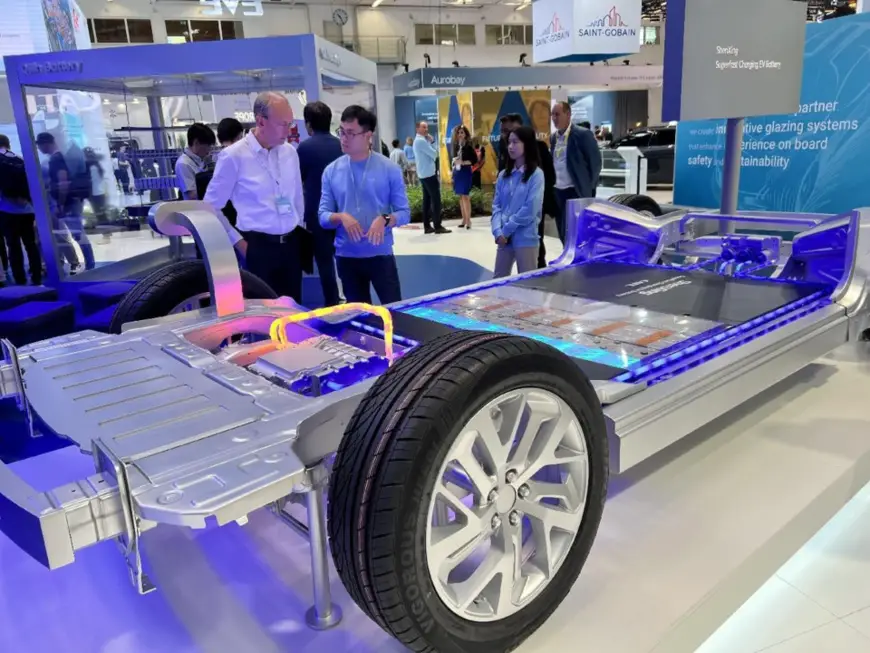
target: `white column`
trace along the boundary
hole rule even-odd
[[[662,86],[648,88],[648,125],[654,125],[661,124],[662,120]]]

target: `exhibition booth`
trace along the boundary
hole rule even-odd
[[[441,183],[449,182],[451,173],[447,152],[452,132],[460,124],[465,125],[487,150],[485,166],[481,169],[482,183],[493,184],[497,175],[497,158],[496,147],[499,137],[499,117],[509,113],[517,113],[536,130],[541,140],[548,140],[551,132],[550,111],[553,101],[565,100],[572,104],[572,116],[575,122],[587,121],[608,127],[614,134],[621,135],[648,122],[647,89],[662,84],[662,66],[585,65],[566,66],[495,68],[423,68],[393,77],[397,129],[400,141],[414,134],[416,124],[425,119],[441,147]]]
[[[269,89],[287,94],[299,118],[305,102],[321,99],[338,112],[351,103],[376,108],[376,64],[314,35],[297,36],[84,50],[6,57],[6,66],[12,105],[33,199],[48,284],[129,278],[180,256],[180,239],[138,239],[123,250],[123,259],[101,257],[101,248],[90,239],[103,231],[139,229],[152,202],[175,197],[172,164],[183,147],[187,125],[196,120],[212,124],[227,116],[252,122],[251,108],[255,94]],[[103,219],[97,224],[67,224],[53,216],[46,191],[45,156],[36,145],[37,135],[49,132],[66,157],[79,161],[90,151],[101,163],[108,193]],[[129,186],[118,189],[111,170],[122,146],[130,162]],[[85,259],[86,272],[69,278],[71,258]],[[184,100],[185,108],[179,121],[178,100]],[[297,133],[305,128],[297,120]],[[275,52],[282,53],[276,66]]]

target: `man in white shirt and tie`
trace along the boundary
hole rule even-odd
[[[296,150],[286,142],[295,118],[286,96],[273,92],[264,92],[257,96],[253,109],[256,126],[248,135],[225,150],[219,159],[204,199],[219,212],[231,200],[238,214],[236,226],[244,239],[234,230],[229,232],[237,247],[246,255],[247,269],[267,283],[281,296],[288,296],[301,304],[303,223],[304,207],[299,161]]]

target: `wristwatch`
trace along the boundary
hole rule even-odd
[[[385,227],[389,227],[392,219],[392,215],[384,213],[380,216],[384,219],[385,223]]]

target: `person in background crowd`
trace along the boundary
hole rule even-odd
[[[520,274],[536,268],[539,243],[538,224],[542,217],[545,184],[544,175],[538,165],[538,152],[536,134],[532,127],[520,126],[510,132],[507,145],[508,157],[504,170],[499,173],[494,194],[491,225],[497,248],[494,270],[494,279],[510,275],[515,261]]]
[[[196,179],[197,175],[207,169],[207,158],[217,141],[214,133],[209,126],[201,123],[194,123],[188,128],[187,135],[188,146],[178,158],[175,164],[176,182],[181,198],[187,200],[194,200],[198,199]]]
[[[313,235],[314,256],[318,271],[325,304],[329,306],[339,304],[341,300],[335,271],[335,229],[323,229],[320,223],[318,214],[322,191],[322,179],[324,171],[331,163],[342,156],[342,149],[340,140],[330,132],[332,117],[332,111],[328,105],[320,101],[309,103],[304,109],[303,114],[309,138],[299,144],[297,150],[299,159],[304,191],[305,215],[305,225]]]
[[[587,128],[571,125],[570,105],[566,102],[559,102],[554,105],[552,112],[552,119],[557,131],[551,135],[551,147],[556,175],[555,193],[558,205],[557,226],[560,239],[564,246],[566,235],[566,216],[567,204],[570,199],[595,197],[602,165],[601,153],[592,132]]]
[[[95,261],[93,248],[84,229],[83,210],[83,202],[89,198],[92,187],[91,176],[85,164],[83,151],[78,157],[78,146],[68,149],[69,157],[61,152],[54,135],[44,131],[37,136],[36,143],[40,152],[48,157],[47,178],[51,202],[52,224],[61,254],[70,265],[70,274],[76,274],[81,266],[73,241],[78,244],[84,258],[85,269],[95,268]]]
[[[245,133],[243,125],[236,118],[224,118],[219,122],[217,130],[217,139],[223,149],[227,148],[242,139]]]
[[[588,121],[582,121],[577,123],[579,127],[581,127],[590,131],[592,127],[590,122]]]
[[[409,185],[416,185],[417,181],[416,176],[415,156],[413,146],[413,138],[409,136],[403,149],[408,163],[408,167],[406,171],[406,183]]]
[[[391,144],[392,146],[389,157],[391,161],[402,169],[404,178],[404,176],[409,164],[403,149],[400,146],[400,142],[398,139],[394,139]]]
[[[537,262],[540,269],[546,266],[546,249],[544,237],[545,229],[545,218],[549,215],[555,219],[559,213],[555,192],[556,176],[553,159],[548,146],[540,140],[536,140],[536,147],[538,154],[538,166],[544,174],[545,185],[542,217],[538,224],[539,234],[539,245]],[[507,152],[507,135],[522,125],[520,114],[507,114],[500,119],[501,127],[500,152],[504,153],[500,160],[500,170],[504,169],[506,163],[510,158]]]
[[[350,106],[342,113],[339,135],[345,155],[328,166],[323,175],[323,186],[319,209],[320,224],[325,228],[336,230],[336,259],[339,274],[347,301],[372,303],[371,290],[373,286],[382,305],[401,300],[400,280],[393,250],[393,229],[410,222],[410,210],[401,170],[385,157],[371,151],[371,140],[377,125],[376,115],[361,106]]]
[[[459,228],[471,229],[471,203],[469,194],[472,186],[472,166],[477,163],[477,157],[471,143],[470,133],[464,125],[460,125],[454,131],[452,139],[453,157],[453,179],[454,193],[458,196],[462,220]]]
[[[482,176],[481,172],[485,163],[486,151],[485,147],[482,147],[479,140],[476,136],[472,142],[474,151],[478,161],[472,166],[472,188],[482,189]]]
[[[34,285],[40,285],[42,278],[42,259],[36,236],[35,217],[25,171],[23,159],[12,151],[10,141],[7,136],[0,134],[0,250],[4,253],[8,250],[8,263],[4,263],[4,270],[9,267],[15,282],[20,285],[27,285],[27,276],[25,272],[23,248],[27,255],[31,279]]]
[[[105,172],[100,161],[101,158],[92,147],[87,147],[84,151],[85,161],[91,181],[91,191],[88,200],[94,213],[97,225],[104,225],[107,221],[106,210],[107,204],[106,197]]]
[[[417,135],[414,140],[413,147],[415,158],[417,175],[423,190],[423,214],[424,230],[426,234],[444,234],[452,231],[442,226],[440,184],[437,172],[438,149],[429,133],[428,122],[422,121],[417,124]]]
[[[131,193],[130,159],[126,145],[122,144],[117,151],[114,158],[116,159],[118,165],[116,169],[116,178],[118,182],[121,193],[125,195]]]
[[[256,127],[243,139],[228,148],[219,159],[204,199],[219,211],[231,200],[238,213],[237,225],[244,238],[226,222],[226,228],[234,244],[245,257],[248,270],[263,280],[279,294],[301,303],[302,287],[302,247],[304,235],[304,202],[299,160],[296,149],[287,143],[290,129],[294,122],[294,114],[286,97],[277,92],[263,92],[257,96],[253,108]]]

